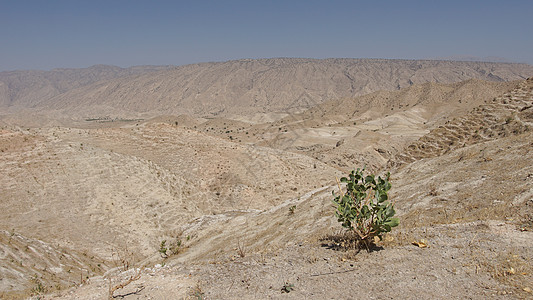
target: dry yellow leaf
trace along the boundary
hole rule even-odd
[[[419,242],[415,241],[412,242],[412,244],[418,246],[420,248],[424,248],[428,247],[428,244],[426,240],[422,239]]]
[[[532,289],[528,287],[526,287],[522,289],[525,290],[523,291],[530,293],[532,292]]]

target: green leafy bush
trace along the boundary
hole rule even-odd
[[[377,177],[374,175],[364,175],[365,170],[358,169],[352,171],[348,177],[342,177],[339,181],[346,184],[346,192],[343,192],[339,182],[340,196],[333,193],[335,197],[333,201],[336,205],[336,217],[343,227],[355,233],[360,240],[367,246],[373,243],[375,236],[381,240],[384,233],[390,232],[392,228],[399,225],[399,219],[395,217],[394,204],[388,201],[388,192],[392,186],[389,181],[390,173],[386,174],[385,178]]]

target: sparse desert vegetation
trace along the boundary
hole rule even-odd
[[[533,67],[521,64],[427,61],[271,59],[234,61],[177,67],[144,67],[124,69],[103,66],[52,73],[2,72],[0,102],[0,297],[7,299],[37,298],[46,299],[164,298],[189,299],[265,299],[380,298],[533,298],[533,78]],[[365,173],[352,169],[366,165]]]

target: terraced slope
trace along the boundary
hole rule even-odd
[[[407,147],[406,151],[400,154],[389,164],[393,166],[397,166],[424,158],[436,157],[455,149],[507,136],[520,134],[533,129],[533,77],[520,83],[518,87],[503,95],[495,98],[473,109],[470,113],[458,118],[453,119],[440,126]]]
[[[521,81],[507,82],[490,82],[473,79],[457,83],[447,84],[427,83],[413,86],[397,91],[381,91],[354,98],[348,98],[325,102],[299,114],[294,114],[272,123],[251,126],[240,131],[227,134],[248,141],[258,140],[260,144],[275,148],[306,154],[330,165],[347,171],[355,167],[364,165],[374,170],[384,167],[390,159],[409,145],[428,133],[433,129],[455,117],[465,115],[488,99],[497,97],[516,88]]]
[[[101,273],[104,269],[108,267],[104,261],[97,261],[86,252],[63,247],[59,247],[39,240],[26,237],[13,231],[0,230],[0,274],[1,278],[0,289],[0,299],[22,298],[27,295],[26,291],[31,289],[35,293],[49,292],[62,288],[83,283],[90,276]]]

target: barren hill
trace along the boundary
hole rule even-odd
[[[136,259],[150,258],[162,240],[183,239],[180,228],[195,218],[231,212],[239,213],[267,209],[330,182],[335,170],[306,156],[252,145],[241,145],[173,125],[148,122],[142,126],[86,130],[65,128],[33,129],[29,131],[17,129],[4,129],[0,137],[0,167],[3,179],[0,183],[2,212],[0,227],[13,233],[10,237],[7,232],[0,242],[4,258],[18,270],[0,269],[0,275],[10,280],[0,281],[0,290],[15,292],[27,290],[32,285],[31,276],[35,274],[34,260],[44,267],[37,273],[41,281],[62,285],[69,283],[59,273],[69,272],[71,281],[85,272],[86,276],[98,275],[113,265],[117,249],[127,249],[135,254]],[[48,252],[28,257],[20,248],[18,239],[26,240],[31,239],[53,245]],[[76,259],[66,267],[62,267],[65,263],[55,259],[63,253],[78,254],[83,253],[92,259]],[[28,251],[37,252],[30,242]],[[304,172],[312,168],[314,173]]]
[[[82,69],[54,69],[50,71],[8,71],[0,72],[0,108],[5,109],[10,107],[17,108],[25,108],[32,107],[35,103],[43,101],[70,90],[104,80],[108,80],[135,74],[147,73],[168,68],[164,66],[138,66],[125,69],[114,66],[100,65],[96,65],[91,67]]]
[[[485,99],[484,103],[476,107],[466,115],[452,118],[440,126],[410,145],[405,153],[396,158],[396,164],[401,164],[423,158],[439,156],[452,150],[485,141],[493,140],[503,136],[515,135],[530,131],[533,127],[533,78],[522,82],[514,89],[497,97],[490,99]]]
[[[359,59],[327,59],[323,60],[281,58],[277,59],[244,60],[190,65],[102,81],[92,84],[78,84],[80,88],[72,88],[55,96],[29,100],[23,96],[8,100],[13,105],[34,107],[44,111],[55,110],[61,115],[74,116],[80,118],[92,118],[105,116],[118,117],[151,117],[163,114],[187,114],[210,117],[217,116],[227,117],[244,116],[250,118],[257,114],[296,112],[309,108],[328,100],[357,96],[380,90],[394,90],[425,82],[452,83],[474,78],[492,81],[506,81],[524,79],[533,74],[533,66],[522,64],[471,62]],[[10,87],[4,84],[4,95],[13,93]]]
[[[0,132],[0,298],[22,298],[31,294],[48,299],[101,299],[107,297],[111,286],[135,279],[114,294],[126,299],[158,298],[259,299],[346,298],[347,294],[357,298],[443,297],[485,299],[492,297],[530,298],[533,269],[532,134],[533,80],[501,81],[529,76],[531,65],[458,62],[336,59],[326,60],[274,59],[201,64],[132,74],[114,73],[106,80],[75,86],[74,81],[52,98],[22,102],[31,121],[4,109]],[[378,173],[386,168],[392,172],[392,193],[401,223],[373,252],[357,251],[345,245],[332,208],[332,192],[339,188],[334,179],[352,168],[365,166]],[[422,248],[411,243],[423,239],[428,247]],[[29,84],[20,95],[33,91]],[[36,94],[46,90],[38,86]]]
[[[457,148],[452,147],[445,153],[439,150],[393,169],[393,196],[402,224],[378,244],[384,248],[370,252],[350,250],[338,236],[338,229],[331,205],[331,191],[338,189],[336,184],[316,188],[265,210],[243,211],[228,211],[195,219],[182,226],[180,232],[185,238],[181,252],[159,264],[151,265],[139,273],[139,278],[117,294],[134,299],[153,297],[163,299],[168,295],[182,298],[235,299],[239,298],[262,299],[344,298],[348,295],[358,298],[418,298],[422,295],[433,298],[526,299],[531,297],[533,246],[533,212],[532,133],[523,126],[529,126],[529,110],[533,100],[531,95],[532,81],[524,81],[492,102],[479,105],[469,114],[450,122],[442,129],[434,128],[416,143],[431,145],[433,136],[447,132],[462,141],[469,141],[470,133],[456,131],[453,123],[462,122],[469,129],[467,119],[477,120],[483,114],[488,121],[494,116],[515,113],[515,119],[507,123],[503,120],[497,121],[504,127],[488,122],[486,135],[491,136]],[[59,299],[102,298],[108,294],[108,282],[126,282],[136,271],[130,270],[119,274],[110,272],[106,277],[93,277],[90,282],[70,291],[58,291]]]
[[[291,116],[286,119],[316,120],[320,118],[327,118],[339,122],[347,120],[361,120],[370,119],[380,116],[392,115],[402,111],[412,110],[413,107],[424,107],[424,112],[420,115],[432,124],[453,115],[461,114],[479,105],[484,101],[500,95],[516,86],[518,82],[493,82],[474,79],[453,83],[440,83],[428,82],[403,89],[399,91],[381,91],[355,98],[349,98],[335,99],[316,106],[300,114]]]
[[[273,148],[306,154],[334,167],[347,171],[357,165],[365,165],[373,169],[378,169],[385,165],[390,158],[400,152],[411,143],[437,126],[444,125],[448,120],[469,114],[472,109],[518,87],[520,82],[490,82],[478,80],[469,80],[451,84],[427,83],[413,86],[397,91],[381,91],[358,97],[338,99],[325,102],[298,114],[292,114],[277,121],[260,124],[242,124],[230,126],[231,122],[210,121],[195,127],[208,134],[250,142]]]

